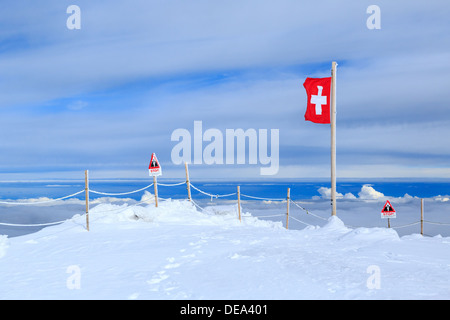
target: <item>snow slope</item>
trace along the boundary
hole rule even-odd
[[[0,235],[0,299],[277,299],[450,299],[450,293],[450,238],[414,235],[399,237],[395,230],[383,228],[347,228],[339,218],[333,217],[322,227],[307,227],[301,230],[287,230],[279,223],[260,220],[245,212],[241,223],[237,218],[235,205],[211,207],[201,211],[187,201],[169,200],[161,202],[159,207],[104,204],[97,205],[90,211],[90,232],[85,230],[85,216],[77,215],[62,224],[45,228],[36,233],[10,238]]]

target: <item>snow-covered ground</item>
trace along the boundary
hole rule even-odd
[[[90,213],[90,232],[85,229],[86,216],[77,214],[62,224],[47,227],[35,233],[14,237],[0,236],[0,299],[253,299],[450,299],[450,238],[440,236],[423,237],[418,234],[399,236],[395,230],[380,227],[368,228],[349,228],[344,225],[343,218],[331,217],[310,226],[298,226],[296,230],[286,230],[282,223],[259,219],[243,205],[244,211],[241,223],[237,218],[237,206],[233,204],[207,207],[202,211],[186,200],[168,200],[160,202],[159,206],[104,203],[93,204]]]

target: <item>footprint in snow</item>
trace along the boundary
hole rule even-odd
[[[171,257],[172,258],[167,258],[167,261],[170,263],[166,265],[163,267],[166,269],[171,269],[179,267],[180,265],[179,263],[175,263],[175,258]]]
[[[165,274],[165,271],[161,271],[156,273],[158,274],[151,279],[146,282],[151,285],[153,284],[157,284],[166,279],[170,277],[169,276]]]
[[[129,297],[128,295],[128,300],[134,300],[138,299],[139,295],[139,293],[135,293],[131,294]]]

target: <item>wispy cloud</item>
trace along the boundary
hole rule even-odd
[[[192,129],[194,120],[202,120],[205,126],[222,130],[229,128],[280,129],[280,171],[276,177],[328,176],[329,172],[329,127],[303,122],[306,97],[302,84],[307,76],[328,76],[332,59],[338,61],[338,175],[351,176],[408,176],[440,176],[450,155],[450,149],[445,140],[450,120],[448,109],[450,75],[448,31],[450,8],[439,1],[429,1],[426,6],[418,3],[381,1],[382,30],[367,30],[366,25],[368,3],[337,3],[333,1],[306,3],[292,0],[272,1],[180,1],[170,2],[134,0],[127,2],[114,1],[104,2],[80,1],[82,30],[68,30],[66,9],[71,3],[21,1],[8,3],[0,14],[0,117],[0,161],[1,175],[6,178],[10,172],[47,172],[62,170],[77,172],[86,168],[139,176],[151,153],[157,151],[159,160],[166,159],[168,175],[180,169],[170,163],[171,133],[178,128]],[[259,169],[247,165],[198,168],[203,173],[220,177],[255,177]]]

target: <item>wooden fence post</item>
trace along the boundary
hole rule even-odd
[[[186,162],[185,163],[186,179],[187,188],[188,194],[188,198],[190,202],[191,200],[191,195],[190,184],[189,177],[188,166]]]
[[[241,213],[240,198],[240,186],[237,186],[237,191],[238,207],[239,221],[241,221]]]
[[[154,187],[155,199],[155,207],[158,207],[158,195],[157,184],[157,180],[156,176],[153,176]]]
[[[424,214],[424,200],[422,197],[421,202],[421,234],[423,237],[423,230]]]
[[[286,229],[288,229],[289,219],[289,214],[290,198],[290,188],[287,188],[287,207],[286,224]]]
[[[86,209],[86,228],[88,232],[89,230],[89,183],[88,174],[88,170],[85,170],[85,191]]]

